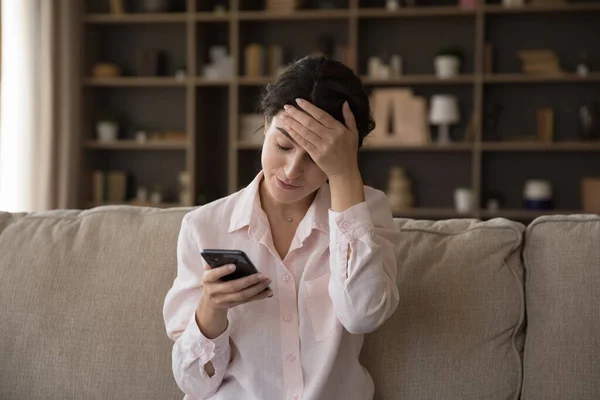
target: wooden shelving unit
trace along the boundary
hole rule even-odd
[[[362,82],[366,85],[372,86],[376,85],[380,86],[385,85],[393,85],[395,86],[410,85],[473,85],[476,79],[475,75],[469,74],[465,74],[460,76],[446,79],[440,79],[433,75],[406,75],[399,78],[377,79],[366,76],[361,77]]]
[[[187,82],[187,78],[183,80],[169,77],[121,77],[117,78],[84,78],[84,86],[125,87],[154,87],[185,86]]]
[[[188,144],[184,141],[149,141],[140,143],[134,140],[119,140],[114,142],[87,141],[84,145],[86,149],[120,150],[185,150]]]
[[[136,15],[132,13],[119,15],[113,15],[101,13],[95,14],[89,13],[91,14],[84,15],[83,21],[89,24],[134,24],[163,23],[185,23],[187,20],[187,13],[140,13]]]
[[[425,7],[411,7],[401,8],[395,11],[389,11],[384,8],[375,8],[359,9],[357,12],[359,18],[399,18],[422,17],[433,17],[431,18],[442,17],[469,16],[475,16],[476,12],[476,9],[463,9],[456,6],[441,6],[437,7],[433,6],[429,6]]]
[[[453,129],[457,140],[450,145],[373,147],[367,144],[359,154],[366,184],[385,190],[388,167],[401,164],[415,177],[419,207],[397,214],[409,218],[509,218],[527,221],[545,213],[521,211],[518,195],[525,180],[537,177],[554,180],[562,194],[556,213],[576,213],[579,206],[576,182],[584,175],[600,175],[594,160],[600,157],[600,142],[579,141],[576,123],[565,122],[576,117],[575,101],[600,100],[600,71],[593,71],[584,78],[573,73],[576,52],[567,52],[562,42],[589,48],[593,66],[599,64],[595,46],[600,33],[592,21],[600,17],[600,2],[553,5],[529,5],[519,8],[506,8],[496,4],[483,4],[469,10],[450,5],[444,0],[432,0],[425,6],[387,11],[382,0],[340,0],[333,3],[345,7],[331,10],[304,9],[287,15],[255,9],[255,2],[229,0],[226,13],[211,13],[212,0],[180,0],[184,8],[171,13],[147,14],[139,12],[113,16],[92,0],[84,0],[88,9],[81,17],[85,46],[81,83],[86,113],[82,120],[84,172],[81,197],[82,206],[98,205],[89,201],[89,173],[98,167],[145,165],[135,170],[150,180],[176,181],[176,173],[185,170],[191,174],[193,199],[205,196],[209,201],[227,195],[245,185],[257,170],[261,144],[239,142],[239,114],[254,112],[259,90],[274,78],[244,76],[244,46],[253,42],[284,45],[287,62],[306,54],[307,45],[324,33],[355,50],[348,63],[361,78],[368,92],[378,87],[411,87],[416,94],[428,97],[436,93],[453,93],[461,99],[461,123]],[[123,140],[110,144],[97,142],[93,132],[93,113],[98,106],[115,104],[130,112],[134,123],[153,125],[162,130],[185,130],[189,139],[179,142],[136,143],[130,131]],[[168,76],[148,77],[90,78],[89,72],[92,62],[113,61],[135,66],[135,48],[164,48],[173,58]],[[520,73],[515,53],[521,46],[520,35],[528,35],[528,46],[563,49],[566,69],[562,75],[533,75]],[[566,115],[557,116],[555,143],[512,141],[517,131],[526,136],[535,136],[535,107],[549,104]],[[433,57],[439,48],[458,45],[467,52],[460,76],[441,80],[433,74]],[[374,79],[365,75],[368,57],[382,53],[400,53],[404,57],[405,75],[390,79]],[[234,76],[228,79],[207,79],[201,75],[211,45],[225,45],[233,58]],[[485,124],[488,105],[501,101],[514,108],[506,110],[506,124],[499,127],[507,141],[488,141]],[[454,212],[452,194],[454,187],[471,187],[475,195],[475,212],[465,215]],[[507,202],[497,215],[483,210],[488,192],[507,191]],[[487,41],[496,44],[493,74],[484,70],[484,48]],[[470,115],[474,115],[472,137],[468,143],[463,138]],[[184,64],[188,76],[176,79],[173,73],[178,64]],[[552,24],[561,29],[560,42],[553,33]],[[166,202],[165,206],[178,206],[177,202]]]
[[[484,75],[483,79],[485,83],[490,84],[519,83],[589,83],[600,82],[600,73],[592,73],[586,76],[580,76],[575,74],[569,73],[553,75],[542,75],[524,74],[518,73],[520,74],[502,74]]]
[[[487,14],[517,14],[540,13],[558,13],[589,12],[595,12],[600,11],[600,5],[590,2],[588,3],[574,3],[552,4],[531,4],[520,7],[516,7],[508,8],[501,5],[493,4],[495,5],[487,5],[483,7],[483,12]]]
[[[241,21],[265,21],[272,20],[279,21],[302,20],[324,20],[347,19],[351,16],[349,10],[300,10],[293,13],[280,13],[264,11],[240,11],[237,18]]]
[[[588,142],[556,142],[552,143],[534,142],[523,142],[518,141],[514,142],[503,142],[493,143],[485,142],[481,144],[481,151],[500,152],[600,152],[600,143]]]

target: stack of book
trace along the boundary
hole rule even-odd
[[[122,203],[126,201],[127,176],[124,171],[109,171],[95,170],[92,177],[93,183],[92,187],[94,203]]]
[[[522,69],[524,73],[533,74],[558,74],[562,73],[558,57],[554,51],[541,49],[539,50],[523,50],[518,52],[518,56],[521,60],[522,64]]]

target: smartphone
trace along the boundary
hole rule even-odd
[[[228,264],[232,264],[236,265],[235,271],[221,278],[224,281],[228,281],[242,278],[259,272],[246,254],[240,250],[210,249],[203,249],[201,252],[202,257],[211,268],[216,268]]]

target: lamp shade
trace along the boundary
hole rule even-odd
[[[458,123],[460,119],[458,107],[458,101],[456,97],[452,95],[434,95],[431,99],[429,114],[429,120],[432,125],[446,125]]]

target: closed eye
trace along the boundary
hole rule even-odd
[[[287,147],[282,146],[277,143],[276,145],[280,150],[285,151],[289,151],[293,148]]]

